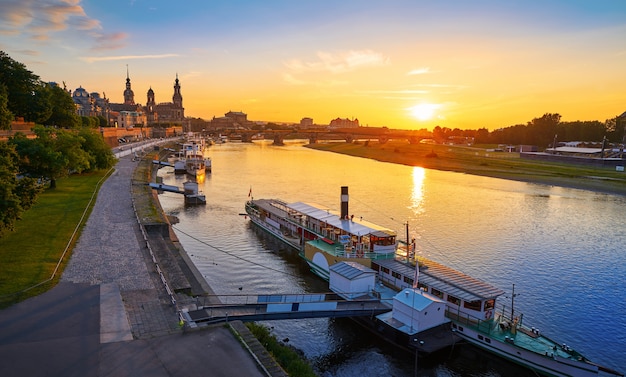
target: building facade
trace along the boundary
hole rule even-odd
[[[157,104],[155,98],[155,93],[151,87],[148,89],[146,106],[136,103],[128,70],[123,95],[124,103],[110,103],[106,96],[102,97],[96,92],[90,93],[82,87],[77,88],[72,95],[76,107],[76,111],[79,116],[101,116],[105,117],[111,126],[120,127],[131,127],[137,124],[147,125],[163,123],[177,123],[182,124],[185,117],[180,82],[177,74],[174,84],[174,90],[172,102],[161,103]]]

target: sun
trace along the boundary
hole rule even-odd
[[[413,116],[417,119],[421,121],[426,121],[432,119],[435,115],[436,110],[441,106],[434,104],[426,103],[422,103],[409,108],[409,110]]]

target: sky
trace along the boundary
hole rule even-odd
[[[547,113],[559,113],[562,121],[604,121],[626,112],[626,0],[471,0],[428,1],[424,0],[260,0],[176,0],[0,0],[0,49],[46,81],[54,81],[72,90],[81,87],[107,96],[111,102],[122,102],[128,68],[136,103],[145,104],[147,90],[153,88],[157,102],[172,102],[174,80],[178,74],[186,116],[210,119],[234,110],[247,113],[249,120],[296,123],[308,116],[317,124],[328,124],[333,118],[357,118],[362,126],[414,129],[441,127],[468,129],[493,129],[526,123]]]

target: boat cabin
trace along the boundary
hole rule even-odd
[[[396,249],[396,232],[363,220],[352,217],[341,218],[338,213],[318,205],[298,202],[286,205],[291,210],[289,220],[313,233],[318,234],[329,241],[342,246],[346,252],[387,254],[394,253]]]
[[[478,320],[491,319],[494,314],[496,298],[505,292],[487,283],[464,274],[451,268],[425,258],[418,258],[419,267],[418,282],[418,287],[445,302],[450,315]],[[378,272],[378,276],[382,283],[398,290],[413,286],[416,273],[415,266],[395,260],[378,260],[372,262],[372,269]]]

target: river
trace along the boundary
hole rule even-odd
[[[626,216],[626,197],[593,192],[410,167],[308,149],[299,141],[276,147],[268,141],[250,143],[225,143],[211,146],[205,153],[212,158],[213,169],[201,186],[207,199],[207,206],[185,207],[182,196],[168,192],[159,196],[163,209],[181,220],[174,228],[186,251],[217,294],[295,293],[328,291],[327,283],[313,275],[296,253],[255,228],[242,213],[248,198],[279,198],[289,202],[301,201],[319,204],[335,210],[340,209],[340,186],[349,186],[349,213],[395,230],[404,239],[405,223],[409,224],[409,238],[416,238],[420,254],[497,286],[510,294],[515,283],[515,312],[524,312],[524,320],[555,340],[566,343],[593,361],[626,372],[626,242],[624,226]],[[414,376],[415,359],[367,333],[348,319],[310,319],[267,322],[274,335],[300,350],[321,376]],[[442,354],[419,359],[417,370],[419,376],[531,376],[535,374],[465,345],[458,345]],[[172,168],[162,168],[159,173],[167,184],[182,185],[186,177],[174,175]]]

